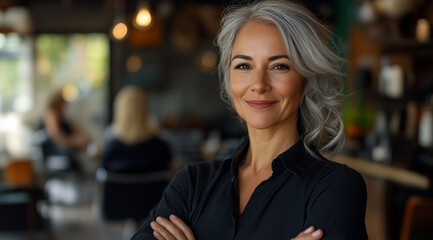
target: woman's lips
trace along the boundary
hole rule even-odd
[[[275,104],[277,101],[259,100],[249,100],[251,101],[246,101],[249,106],[256,109],[263,109],[268,108]]]

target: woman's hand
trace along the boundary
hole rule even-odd
[[[83,135],[79,134],[75,134],[70,137],[73,149],[74,148],[80,149],[82,148],[86,148],[90,142],[90,140],[86,137]]]
[[[319,229],[315,231],[315,228],[312,226],[310,227],[296,236],[297,237],[290,239],[293,240],[320,240],[323,236],[323,231]]]
[[[179,218],[172,214],[168,219],[161,217],[157,217],[155,221],[151,222],[151,227],[154,231],[153,236],[159,240],[195,240],[192,230]]]
[[[195,240],[192,230],[179,218],[174,215],[170,215],[170,220],[162,217],[157,217],[156,221],[151,222],[151,226],[154,231],[153,234],[158,240]],[[312,226],[307,229],[299,234],[294,238],[290,240],[320,240],[323,236],[323,231],[319,229],[315,231],[315,228]]]

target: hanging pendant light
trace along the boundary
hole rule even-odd
[[[148,2],[146,1],[139,1],[137,6],[137,10],[135,16],[134,14],[134,18],[133,23],[136,28],[140,30],[144,30],[150,28],[154,22],[152,14],[150,10],[150,6]]]
[[[111,29],[111,36],[112,36],[114,40],[120,41],[125,40],[128,34],[128,28],[126,22],[123,18],[117,18],[119,19],[115,20]]]
[[[124,4],[123,0],[118,0],[114,1],[115,16],[112,27],[111,27],[110,31],[110,35],[113,40],[117,41],[121,41],[126,39],[128,35],[129,31],[128,26],[126,20],[124,16]]]

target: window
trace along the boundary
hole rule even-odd
[[[80,92],[79,97],[86,93],[101,89],[105,89],[109,71],[108,73],[109,42],[108,37],[104,34],[71,34],[67,35],[61,34],[41,34],[36,37],[36,77],[37,75],[36,87],[37,91],[43,91],[48,88],[75,85]]]
[[[61,88],[64,96],[69,103],[67,112],[69,117],[75,122],[94,140],[98,142],[102,140],[102,133],[104,126],[106,117],[109,68],[109,39],[106,34],[98,33],[91,33],[87,34],[41,34],[36,36],[35,43],[35,66],[36,78],[35,84],[36,100],[38,103],[39,112],[45,111],[45,104],[49,96],[55,91]]]
[[[32,78],[31,80],[32,72],[32,39],[28,36],[24,36],[13,33],[7,34],[9,35],[0,34],[0,114],[4,115],[13,112],[23,112],[28,111],[31,107],[31,88]]]
[[[75,117],[78,125],[96,142],[102,141],[102,133],[104,126],[107,103],[107,85],[109,73],[109,39],[107,35],[100,33],[78,34],[42,34],[35,36],[20,35],[15,33],[0,34],[0,156],[11,155],[26,155],[31,132],[39,126],[45,109],[46,102],[53,91],[62,88],[65,95],[70,102],[68,112],[71,117]]]

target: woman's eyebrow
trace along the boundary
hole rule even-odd
[[[272,56],[268,58],[269,61],[273,61],[281,58],[285,58],[289,59],[290,58],[286,55],[275,55],[277,56]]]
[[[244,55],[235,55],[232,59],[232,61],[237,58],[243,59],[246,60],[252,60],[252,58],[248,56]]]
[[[285,58],[289,59],[290,58],[286,55],[275,55],[277,56],[272,56],[268,58],[269,61],[273,61],[281,58]],[[238,58],[246,60],[251,60],[253,59],[249,56],[243,55],[235,55],[232,59],[232,61],[237,58]]]

